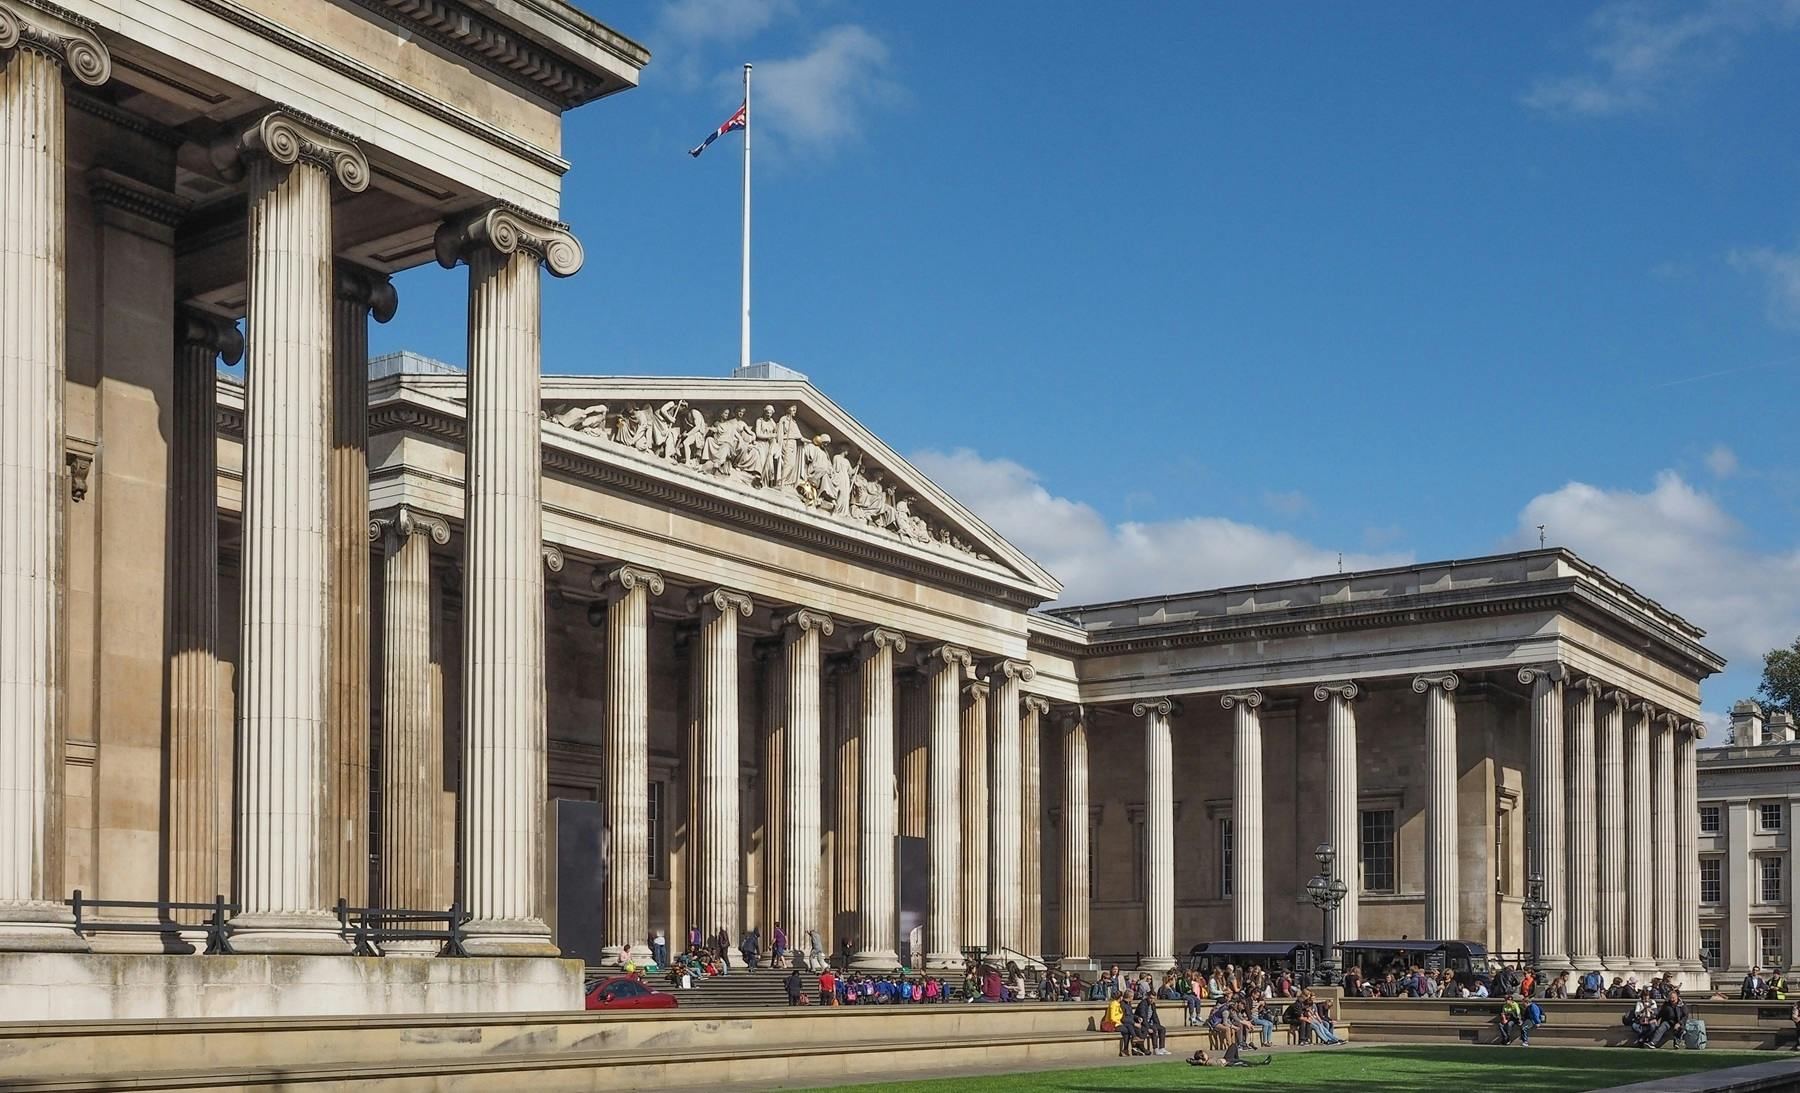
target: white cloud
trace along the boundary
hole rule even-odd
[[[1263,505],[1280,516],[1295,517],[1307,514],[1314,510],[1313,501],[1302,491],[1297,489],[1288,491],[1265,491],[1262,496]]]
[[[1602,489],[1577,481],[1532,499],[1521,512],[1513,538],[1516,547],[1536,546],[1538,524],[1547,524],[1550,543],[1568,547],[1708,631],[1706,644],[1732,661],[1735,669],[1755,666],[1767,649],[1791,643],[1800,631],[1800,544],[1786,551],[1764,552],[1755,549],[1742,527],[1707,494],[1693,487],[1674,471],[1662,471],[1648,492]]]
[[[745,40],[769,26],[779,18],[792,14],[796,8],[793,0],[672,0],[662,8],[658,23],[660,37],[680,46],[692,47],[712,43],[733,43]]]
[[[1766,247],[1731,251],[1729,258],[1731,264],[1739,270],[1759,274],[1764,278],[1767,295],[1767,313],[1770,321],[1779,327],[1800,328],[1800,252],[1785,252]]]
[[[1717,445],[1704,456],[1704,462],[1708,470],[1717,478],[1723,479],[1732,476],[1740,466],[1734,451],[1728,446],[1722,443]]]
[[[803,54],[789,58],[755,62],[753,92],[755,122],[795,144],[817,147],[856,135],[868,110],[896,105],[905,96],[901,85],[892,78],[890,49],[879,37],[861,25],[845,24],[822,31]]]
[[[1075,603],[1326,574],[1337,570],[1338,554],[1284,532],[1219,517],[1199,516],[1150,522],[1110,523],[1090,505],[1049,493],[1030,469],[1007,459],[987,459],[967,448],[949,452],[925,451],[913,456],[913,463],[1065,584],[1064,602]],[[1348,570],[1406,564],[1412,556],[1398,553],[1345,553],[1342,566]]]
[[[1646,0],[1617,0],[1599,7],[1588,20],[1590,71],[1538,79],[1524,96],[1525,104],[1554,114],[1601,116],[1640,112],[1657,106],[1675,88],[1724,67],[1743,38],[1767,31],[1788,30],[1800,25],[1800,0],[1709,0],[1696,4],[1657,3]]]

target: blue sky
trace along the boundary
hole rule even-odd
[[[1800,470],[1791,418],[1800,381],[1800,0],[1699,0],[1684,4],[1294,5],[855,2],[851,0],[677,0],[587,6],[654,54],[640,87],[567,116],[565,214],[589,251],[586,270],[546,289],[546,372],[723,375],[737,360],[739,143],[727,136],[696,161],[684,153],[738,106],[741,63],[756,62],[755,357],[793,366],[1059,575],[1075,600],[1293,576],[1352,566],[1466,556],[1536,544],[1536,526],[1706,627],[1733,667],[1705,690],[1712,713],[1754,689],[1760,651],[1800,634]],[[372,343],[462,361],[462,275],[429,268],[401,276],[401,314]]]

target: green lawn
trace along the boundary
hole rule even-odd
[[[1245,1068],[1192,1068],[1179,1060],[1078,1069],[835,1087],[848,1093],[1103,1093],[1122,1090],[1180,1093],[1203,1088],[1331,1090],[1335,1093],[1480,1090],[1484,1093],[1519,1091],[1569,1093],[1731,1066],[1787,1059],[1786,1053],[1664,1050],[1655,1052],[1622,1048],[1499,1047],[1448,1045],[1398,1045],[1272,1054],[1270,1065]]]

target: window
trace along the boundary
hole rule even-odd
[[[1780,927],[1763,927],[1758,930],[1759,965],[1764,968],[1779,968],[1785,966],[1783,951],[1783,935]]]
[[[1223,817],[1218,820],[1218,857],[1220,868],[1219,890],[1221,898],[1231,898],[1233,894],[1232,885],[1233,857],[1233,841],[1232,822],[1229,817]]]
[[[1721,808],[1717,805],[1700,805],[1699,810],[1699,829],[1701,834],[1719,834],[1722,828],[1721,815]]]
[[[1759,830],[1763,832],[1780,832],[1783,828],[1783,804],[1777,803],[1759,803],[1758,822]]]
[[[1700,859],[1700,901],[1705,904],[1716,904],[1721,902],[1722,885],[1721,881],[1722,859],[1714,857]]]
[[[1147,853],[1146,824],[1141,816],[1133,819],[1131,826],[1133,847],[1132,900],[1145,901],[1147,888],[1146,877]]]
[[[1759,901],[1763,903],[1778,903],[1782,901],[1782,858],[1775,856],[1758,857],[1759,875]]]
[[[1494,868],[1494,882],[1495,892],[1500,895],[1510,894],[1509,874],[1511,837],[1509,829],[1511,818],[1511,806],[1502,806],[1497,813],[1495,823]]]
[[[1722,967],[1720,944],[1720,928],[1716,926],[1702,926],[1700,932],[1700,959],[1704,968],[1715,970]]]
[[[1391,809],[1371,809],[1360,812],[1360,826],[1362,890],[1372,892],[1392,892],[1396,890],[1395,862],[1395,812]]]
[[[666,880],[666,860],[664,850],[663,817],[663,806],[666,782],[652,781],[648,787],[648,811],[647,824],[649,860],[648,865],[650,880]]]

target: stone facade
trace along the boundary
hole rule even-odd
[[[1698,806],[1696,832],[1699,869],[1696,889],[1703,960],[1715,979],[1732,992],[1749,968],[1791,968],[1800,927],[1794,898],[1795,830],[1800,821],[1800,752],[1793,716],[1782,711],[1769,716],[1754,701],[1744,700],[1732,709],[1731,743],[1698,751],[1696,767]]]

